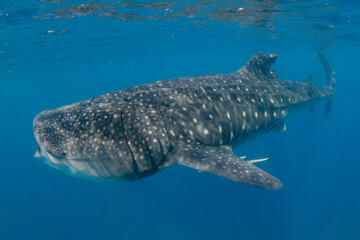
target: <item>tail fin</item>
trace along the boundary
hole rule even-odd
[[[327,118],[330,113],[331,107],[332,107],[332,103],[331,99],[327,99],[326,104],[324,116],[324,119]]]
[[[324,50],[325,49],[321,49],[318,53],[319,58],[323,66],[325,71],[328,84],[329,87],[335,88],[335,72],[330,62],[323,52]]]
[[[326,75],[328,86],[332,88],[335,88],[335,72],[330,62],[323,52],[324,50],[324,48],[318,52],[318,54],[319,58],[324,68]],[[324,117],[325,119],[329,114],[331,109],[332,103],[330,98],[328,98],[326,104],[325,112]]]

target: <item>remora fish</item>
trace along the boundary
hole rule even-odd
[[[319,54],[328,76],[328,87],[314,87],[310,77],[303,82],[297,82],[280,80],[271,68],[276,59],[276,55],[258,53],[237,72],[230,74],[220,74],[181,78],[155,82],[107,94],[52,110],[44,111],[35,117],[33,127],[38,146],[35,157],[44,157],[46,162],[53,167],[74,175],[111,179],[134,180],[149,176],[167,167],[178,164],[227,178],[231,180],[264,189],[279,189],[283,184],[276,178],[254,166],[255,162],[266,160],[269,158],[247,161],[233,154],[230,144],[243,141],[259,133],[285,129],[284,118],[296,110],[313,104],[318,100],[335,94],[335,84],[334,71],[324,55]]]

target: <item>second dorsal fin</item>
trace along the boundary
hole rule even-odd
[[[309,75],[304,81],[305,84],[309,85],[313,85],[312,76],[313,75]]]

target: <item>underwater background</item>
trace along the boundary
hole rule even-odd
[[[254,239],[300,240],[305,239],[360,239],[360,102],[359,98],[360,80],[360,1],[348,0],[310,1],[306,0],[186,1],[125,1],[29,0],[19,1],[12,0],[0,2],[0,239],[175,239],[239,239],[243,240]],[[333,99],[331,114],[324,120],[325,102],[316,105],[314,111],[305,110],[287,119],[285,132],[272,132],[234,148],[235,155],[251,158],[272,157],[267,161],[256,165],[278,178],[285,184],[282,189],[274,191],[259,190],[209,174],[202,174],[186,167],[172,167],[142,180],[131,182],[97,182],[71,177],[42,163],[33,156],[37,146],[32,129],[33,118],[41,111],[58,107],[110,92],[158,80],[199,75],[235,72],[257,52],[278,54],[278,59],[273,68],[281,79],[302,81],[311,73],[316,85],[326,85],[325,72],[315,52],[323,47],[335,70],[337,95]]]

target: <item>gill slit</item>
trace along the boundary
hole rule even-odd
[[[125,141],[126,144],[129,150],[132,157],[132,160],[134,172],[137,176],[140,176],[139,168],[129,144],[128,143],[128,142],[125,131],[124,124],[123,112],[120,113],[121,123],[122,123],[121,127]]]
[[[134,120],[136,124],[139,136],[140,136],[144,137],[141,132],[141,127],[138,121],[137,122],[137,117],[136,112],[134,107],[133,105],[133,110]],[[151,163],[151,167],[154,168],[155,165],[153,157],[149,147],[148,143],[145,138],[144,141],[147,151],[148,151]],[[152,126],[151,123],[150,126]],[[151,119],[150,120],[151,122]],[[139,140],[140,142],[140,139]]]

